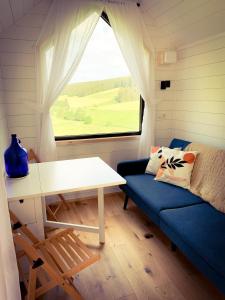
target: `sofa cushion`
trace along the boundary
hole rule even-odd
[[[202,199],[186,190],[176,186],[161,182],[154,181],[154,176],[149,174],[140,174],[138,175],[132,175],[124,176],[128,183],[123,188],[126,192],[139,207],[157,224],[159,224],[159,212],[164,209],[180,207],[186,206],[194,204],[202,203]]]
[[[185,252],[186,246],[190,249],[186,255],[194,259],[194,254],[200,257],[197,261],[197,267],[199,264],[199,269],[205,273],[210,273],[210,270],[202,270],[204,262],[210,266],[210,268],[225,278],[225,214],[222,213],[216,210],[210,205],[206,203],[202,203],[197,205],[175,209],[169,209],[160,212],[160,226],[167,235]],[[196,260],[192,262],[196,264]],[[200,262],[202,258],[203,262]]]

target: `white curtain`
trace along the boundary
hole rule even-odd
[[[9,300],[20,300],[21,298],[20,293],[18,272],[16,259],[12,237],[11,227],[8,208],[7,198],[6,194],[5,185],[2,169],[2,164],[0,160],[0,226],[1,230],[0,247],[0,299]]]
[[[106,12],[124,58],[130,71],[131,75],[141,94],[145,102],[145,106],[139,150],[139,158],[148,157],[150,152],[150,145],[154,143],[155,111],[154,82],[154,53],[153,48],[147,49],[144,42],[145,29],[142,20],[143,16],[141,15],[140,8],[137,7],[135,3],[124,2],[120,3],[110,3],[106,3]]]
[[[42,161],[52,160],[56,159],[56,147],[52,125],[50,117],[50,109],[53,103],[73,74],[79,63],[88,41],[98,21],[103,9],[106,11],[124,58],[131,73],[133,79],[139,89],[140,93],[145,101],[145,106],[141,139],[140,138],[139,157],[145,157],[149,155],[150,149],[150,144],[154,144],[154,124],[155,102],[153,93],[154,89],[153,84],[154,81],[153,74],[150,70],[150,55],[144,44],[144,27],[142,21],[142,16],[139,9],[135,3],[124,2],[96,1],[66,0],[68,1],[55,0],[52,5],[37,45],[38,97],[39,108],[41,112],[39,138],[39,155]]]
[[[88,1],[68,0],[64,1],[60,0],[55,0],[52,5],[36,46],[37,54],[38,93],[38,106],[40,110],[39,139],[39,156],[42,161],[54,160],[57,158],[56,153],[56,147],[50,114],[50,109],[52,105],[72,76],[80,61],[85,48],[102,12],[102,6],[97,3]]]

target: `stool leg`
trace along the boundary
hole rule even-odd
[[[125,197],[123,209],[126,210],[129,198],[128,195],[125,195]]]

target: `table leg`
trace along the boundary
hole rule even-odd
[[[45,197],[42,196],[41,199],[42,203],[42,207],[43,219],[43,224],[44,222],[44,225],[47,220],[46,205]]]
[[[100,243],[105,243],[105,233],[104,216],[104,190],[103,188],[99,188],[98,191],[98,208],[99,226],[99,239]]]
[[[99,187],[98,192],[98,209],[99,227],[88,226],[69,223],[67,223],[52,221],[47,220],[46,209],[45,197],[42,197],[43,222],[46,227],[47,226],[57,228],[73,228],[82,231],[99,233],[99,242],[101,243],[105,243],[105,234],[104,213],[104,189]]]

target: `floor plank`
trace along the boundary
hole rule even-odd
[[[100,261],[79,273],[74,280],[75,285],[85,300],[91,300],[95,299],[102,300],[224,300],[225,297],[219,293],[213,285],[196,270],[194,266],[185,258],[179,250],[173,253],[170,249],[170,242],[164,234],[130,201],[126,211],[122,210],[123,204],[123,199],[120,194],[105,196],[105,213],[106,243],[100,246],[98,240],[98,235],[90,233],[80,232],[78,234],[82,241],[86,243],[94,251],[100,253],[101,257]],[[86,199],[82,201],[70,203],[70,210],[64,210],[58,213],[57,217],[62,221],[81,223],[82,224],[97,225],[97,199]],[[40,298],[44,300],[66,300],[70,298],[59,288],[55,288],[46,295]]]

